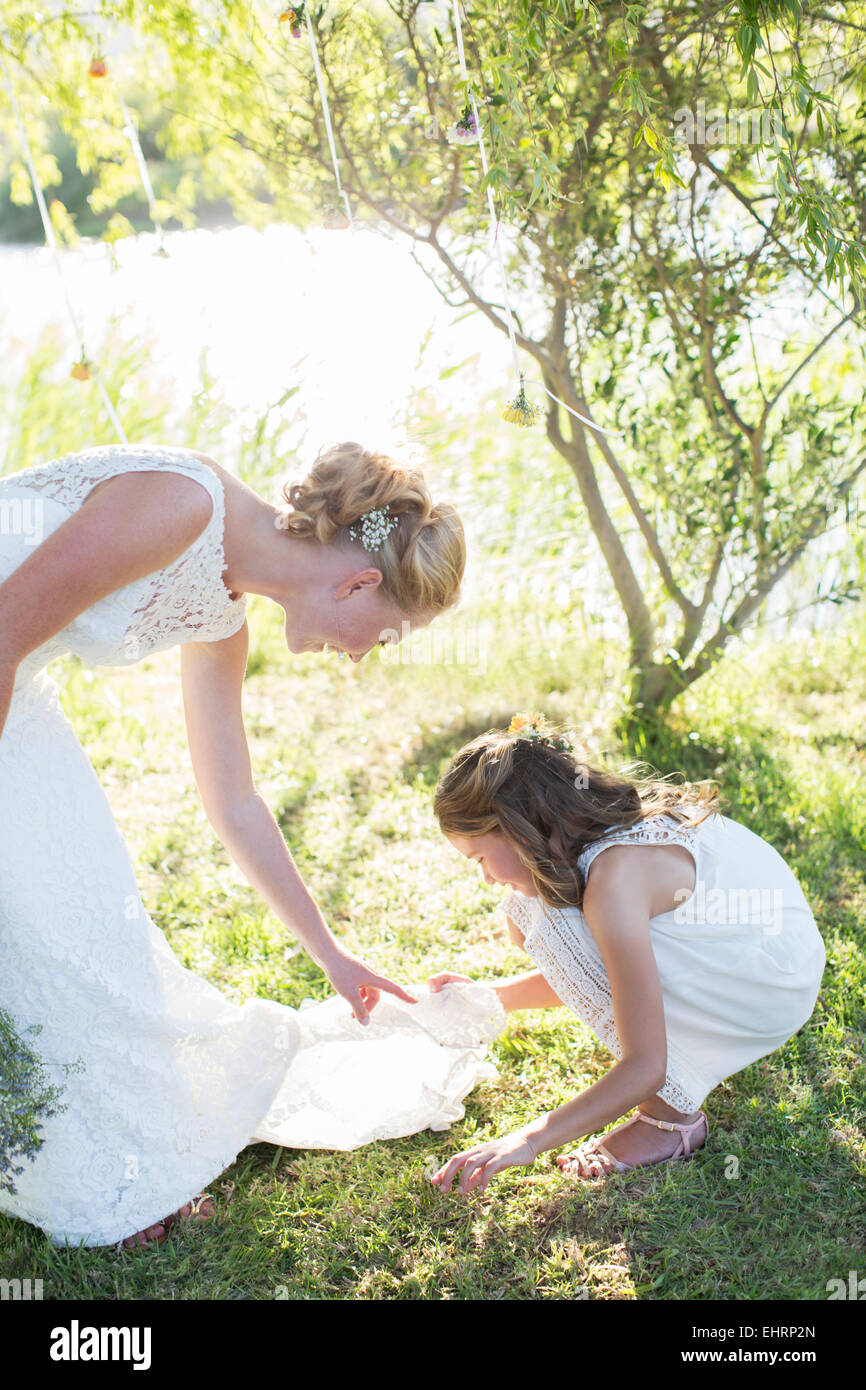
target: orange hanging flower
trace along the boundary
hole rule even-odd
[[[328,209],[324,215],[322,225],[324,229],[333,230],[342,230],[349,227],[349,220],[345,213],[339,207],[334,207]]]
[[[107,75],[107,65],[103,57],[95,57],[91,62],[88,71],[89,77],[103,77]]]
[[[86,381],[90,379],[90,364],[82,351],[81,358],[72,367],[70,374],[75,380]]]
[[[303,18],[304,8],[303,4],[301,4],[294,8],[288,7],[280,13],[279,18],[280,22],[288,22],[290,26],[290,30],[293,38],[298,38],[302,35],[300,25]]]

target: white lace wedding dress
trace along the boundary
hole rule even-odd
[[[687,848],[695,863],[695,891],[671,910],[650,919],[650,937],[662,991],[667,1044],[666,1082],[658,1095],[676,1110],[691,1114],[721,1081],[783,1045],[812,1016],[826,959],[823,939],[797,879],[775,848],[747,827],[716,812],[694,827],[664,813],[629,828],[614,830],[586,847],[577,862],[585,876],[596,856],[615,844],[679,844]],[[623,1055],[615,1024],[610,986],[603,959],[583,912],[575,907],[559,908],[512,890],[499,906],[524,935],[524,947],[561,1000],[578,1015],[617,1058]]]
[[[236,1005],[180,963],[142,905],[130,859],[105,794],[58,700],[58,684],[44,669],[52,659],[71,651],[89,665],[122,665],[188,640],[218,640],[235,632],[245,619],[244,597],[232,600],[223,582],[224,489],[215,471],[185,451],[161,447],[111,446],[66,456],[0,479],[0,584],[81,505],[94,485],[116,473],[166,468],[195,478],[213,498],[212,520],[177,561],[97,602],[21,663],[0,747],[0,1008],[9,1012],[19,1032],[42,1025],[33,1045],[67,1108],[43,1123],[41,1148],[15,1180],[16,1194],[0,1190],[0,1210],[41,1227],[55,1244],[113,1244],[178,1209],[230,1165],[244,1145],[261,1140],[292,1147],[350,1150],[374,1140],[445,1128],[464,1114],[462,1100],[481,1077],[497,1075],[486,1052],[506,1019],[494,991],[482,985],[452,985],[435,995],[419,984],[417,1006],[383,995],[364,1028],[339,996],[295,1010],[262,998]],[[83,1066],[66,1075],[64,1063]]]

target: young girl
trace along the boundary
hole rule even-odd
[[[811,1017],[826,961],[823,941],[797,880],[775,849],[748,828],[718,813],[716,791],[707,782],[674,786],[663,780],[634,780],[580,764],[568,739],[519,714],[506,732],[485,733],[459,750],[437,785],[433,807],[441,829],[458,851],[481,864],[487,882],[510,886],[504,907],[511,937],[537,964],[536,972],[492,985],[506,1010],[567,1006],[583,1019],[619,1060],[604,1077],[574,1099],[510,1134],[478,1144],[454,1157],[431,1178],[446,1193],[459,1173],[459,1192],[482,1189],[505,1167],[530,1165],[539,1155],[601,1129],[636,1106],[638,1113],[610,1133],[556,1159],[563,1173],[589,1180],[642,1165],[687,1158],[707,1140],[708,1120],[700,1105],[719,1082],[781,1046]],[[445,972],[429,979],[431,991],[464,977]]]

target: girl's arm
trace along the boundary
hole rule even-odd
[[[538,971],[504,980],[493,980],[475,981],[471,978],[450,972],[441,972],[429,978],[428,983],[431,992],[439,992],[442,986],[450,982],[482,983],[493,989],[506,1012],[528,1009],[536,1009],[561,1006],[562,1002],[549,985],[543,975]]]
[[[555,993],[539,970],[504,980],[489,980],[481,982],[494,990],[506,1012],[562,1006],[563,1002]],[[428,984],[431,992],[438,992],[444,984],[453,981],[475,982],[470,978],[449,972],[441,972],[429,979]],[[511,918],[505,913],[509,938],[517,947],[524,948],[524,936]]]
[[[560,1007],[564,1004],[539,970],[519,976],[512,977],[504,981],[488,982],[497,994],[502,1005],[506,1012],[522,1010]]]
[[[666,1079],[667,1049],[662,993],[649,930],[654,886],[652,857],[635,854],[635,846],[612,846],[596,858],[590,869],[583,905],[584,915],[602,954],[610,984],[616,1029],[622,1051],[621,1059],[600,1079],[575,1099],[521,1129],[536,1155],[591,1134],[658,1092]]]
[[[242,714],[242,687],[248,654],[249,636],[247,622],[231,637],[214,642],[188,642],[182,646],[182,684],[187,732],[194,772],[206,814],[214,830],[243,874],[325,971],[337,991],[350,1001],[358,1021],[367,1022],[368,1009],[374,1006],[382,989],[412,1003],[416,999],[384,976],[377,975],[337,943],[301,877],[271,811],[255,788]]]
[[[591,866],[582,908],[603,957],[611,988],[616,1028],[623,1057],[599,1080],[571,1101],[504,1136],[480,1144],[452,1158],[431,1180],[447,1193],[457,1173],[461,1173],[459,1191],[483,1190],[495,1174],[511,1166],[526,1166],[543,1152],[593,1134],[663,1087],[666,1075],[667,1051],[662,993],[649,933],[654,888],[653,873],[655,862],[634,846],[610,846]]]

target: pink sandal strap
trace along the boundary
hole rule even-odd
[[[681,1135],[680,1148],[674,1153],[673,1158],[681,1157],[688,1158],[691,1152],[689,1141],[694,1130],[703,1122],[706,1126],[706,1139],[709,1131],[708,1120],[704,1112],[700,1111],[696,1120],[688,1124],[677,1123],[658,1120],[641,1112],[636,1113],[638,1118],[663,1130],[674,1131],[679,1131]]]
[[[708,1120],[704,1112],[700,1111],[695,1121],[685,1124],[658,1120],[638,1110],[631,1118],[618,1127],[617,1133],[641,1119],[663,1130],[680,1132],[681,1137],[679,1146],[666,1162],[689,1157],[691,1153],[689,1141],[693,1133],[702,1122],[706,1125],[706,1138],[709,1132]],[[590,1141],[591,1147],[585,1142],[575,1152],[574,1158],[580,1161],[586,1168],[591,1168],[594,1160],[598,1168],[603,1171],[602,1157],[619,1171],[629,1171],[635,1166],[616,1159],[599,1141]]]

